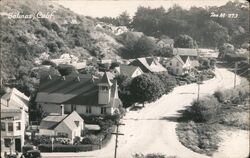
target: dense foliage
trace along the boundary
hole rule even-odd
[[[134,17],[133,16],[132,26],[135,30],[143,32],[144,34],[157,37],[163,34],[168,36],[173,39],[181,34],[186,34],[192,37],[197,43],[201,47],[218,47],[224,43],[229,42],[238,47],[248,40],[249,29],[249,25],[248,14],[249,13],[248,2],[230,1],[228,3],[222,6],[218,7],[212,7],[204,8],[192,7],[188,10],[186,10],[177,5],[175,5],[167,10],[162,7],[158,8],[153,8],[139,7]],[[212,14],[224,14],[225,12],[225,17],[213,17]],[[237,18],[233,18],[232,11],[234,15]]]
[[[136,99],[135,101],[139,103],[152,102],[160,98],[165,92],[165,90],[162,82],[156,75],[148,74],[144,74],[134,78],[131,82],[130,87],[131,93]]]

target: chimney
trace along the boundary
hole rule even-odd
[[[61,111],[60,115],[61,114],[62,117],[64,114],[64,105],[62,104],[60,105]]]

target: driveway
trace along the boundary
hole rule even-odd
[[[132,157],[133,154],[137,153],[141,153],[145,154],[150,153],[162,153],[168,156],[174,156],[186,158],[202,158],[207,156],[196,153],[182,145],[179,141],[175,129],[177,124],[176,120],[179,115],[181,110],[185,109],[185,106],[189,106],[192,101],[197,98],[197,84],[191,84],[177,87],[169,94],[162,97],[154,103],[146,104],[144,108],[138,111],[132,111],[128,112],[121,122],[125,124],[125,126],[120,126],[119,132],[124,134],[124,136],[119,136],[118,147],[118,158],[127,158]],[[216,77],[203,83],[200,88],[201,96],[210,94],[219,89],[233,88],[233,84],[234,74],[225,69],[215,69]],[[80,153],[43,153],[43,157],[53,157],[57,156],[64,157],[87,157],[110,158],[114,157],[114,153],[115,141],[113,136],[110,142],[105,148],[100,150]],[[240,79],[237,75],[237,84],[240,83]],[[238,147],[236,143],[234,147]]]

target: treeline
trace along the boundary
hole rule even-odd
[[[99,18],[99,20],[116,25],[123,25],[137,31],[142,32],[146,35],[150,36],[159,37],[165,35],[173,39],[177,36],[182,34],[186,34],[192,37],[197,43],[199,47],[209,47],[213,48],[218,47],[225,43],[231,43],[237,48],[241,47],[248,40],[249,28],[248,12],[249,14],[248,2],[244,2],[244,3],[236,1],[229,1],[228,3],[220,7],[209,7],[205,8],[197,7],[192,7],[188,10],[186,10],[177,5],[173,6],[167,10],[162,7],[158,8],[142,7],[138,7],[137,11],[132,19],[129,17],[126,12],[122,13],[119,17],[115,18],[110,18],[106,17],[102,18]],[[212,17],[212,14],[217,14],[222,17]]]

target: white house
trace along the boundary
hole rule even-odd
[[[30,98],[26,96],[26,95],[15,88],[11,88],[13,89],[9,89],[1,98],[1,109],[23,109],[25,113],[25,118],[27,126],[28,125],[29,117],[28,111],[29,111],[28,105],[29,101]]]
[[[72,144],[74,140],[77,137],[81,137],[81,134],[84,129],[84,121],[79,114],[75,111],[68,115],[64,114],[63,106],[60,114],[54,113],[50,113],[49,115],[42,119],[42,120],[39,127],[39,135],[56,136],[69,138],[71,141]]]
[[[143,72],[138,66],[126,65],[121,65],[117,67],[114,69],[114,74],[118,75],[119,74],[127,76],[133,78],[142,74],[143,74]]]
[[[63,107],[64,105],[65,113],[70,113],[74,111],[80,114],[89,115],[113,115],[117,111],[118,113],[121,102],[118,96],[118,87],[116,81],[109,79],[107,73],[104,73],[103,78],[97,79],[90,75],[82,75],[77,74],[77,76],[66,76],[62,77],[46,78],[40,81],[40,86],[36,98],[36,102],[38,106],[45,112],[50,113],[60,113],[62,105]]]
[[[181,57],[178,55],[175,56],[167,61],[165,64],[166,68],[167,66],[168,71],[176,75],[182,75],[189,72],[189,71],[192,67],[192,64],[189,58],[190,57]]]
[[[2,108],[3,105],[1,105],[1,156],[4,152],[8,152],[7,153],[11,151],[13,153],[16,151],[20,152],[22,151],[22,147],[24,144],[25,138],[24,140],[26,122],[25,119],[25,113],[24,109],[20,108],[19,109],[15,108],[14,109],[10,108]]]

